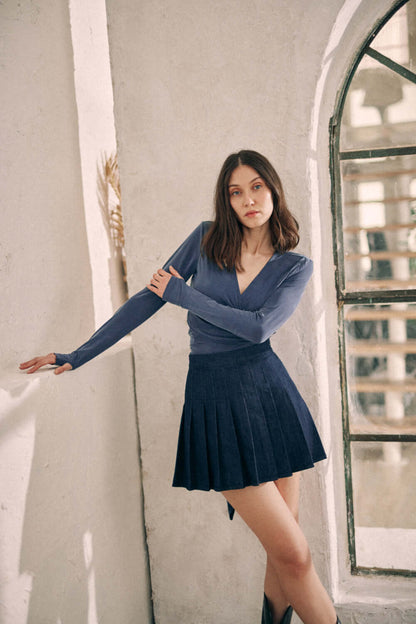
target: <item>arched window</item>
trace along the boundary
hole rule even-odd
[[[331,125],[332,196],[334,227],[334,250],[339,318],[339,330],[343,415],[345,470],[348,501],[349,546],[353,572],[416,575],[416,232],[416,0],[399,3],[374,30],[359,53],[340,93]]]

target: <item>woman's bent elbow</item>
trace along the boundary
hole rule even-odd
[[[256,344],[260,344],[266,341],[273,334],[265,328],[260,325],[254,329],[250,338],[251,342],[255,343]]]

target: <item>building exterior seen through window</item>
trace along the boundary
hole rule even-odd
[[[416,225],[416,0],[397,3],[394,10],[375,29],[358,56],[340,95],[331,125],[331,161],[333,184],[334,248],[339,315],[341,376],[343,399],[345,469],[348,499],[348,524],[352,572],[416,575]]]

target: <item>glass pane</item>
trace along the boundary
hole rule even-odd
[[[416,85],[382,64],[368,55],[364,55],[352,79],[345,102],[341,128],[340,143],[342,150],[377,147],[389,147],[416,144]],[[371,43],[371,47],[378,51],[400,65],[405,67],[416,73],[416,0],[411,0],[394,14]]]
[[[370,433],[375,434],[416,434],[416,304],[400,303],[381,304],[346,305],[344,309],[345,326],[346,368],[348,395],[350,432],[354,434]]]
[[[397,63],[406,67],[416,73],[416,0],[411,0],[394,14],[371,43],[371,47],[388,57]]]
[[[416,155],[396,157],[343,161],[341,167],[342,182],[345,272],[346,290],[353,291],[383,289],[399,289],[416,288]]]
[[[351,82],[346,99],[342,119],[340,138],[341,150],[364,148],[389,147],[416,144],[416,85],[378,62],[370,57],[365,55],[358,67]]]
[[[415,443],[352,442],[352,475],[356,555],[358,566],[408,570],[416,570],[416,490],[414,486],[416,474],[416,450]]]

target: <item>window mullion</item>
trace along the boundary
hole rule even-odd
[[[340,301],[338,307],[338,324],[339,330],[338,335],[340,359],[339,358],[340,370],[341,393],[342,409],[343,439],[344,469],[346,493],[348,541],[349,547],[349,554],[352,568],[355,569],[356,564],[355,532],[353,495],[352,472],[349,414],[347,377],[346,370],[346,352],[345,335],[344,312],[343,302]]]
[[[365,53],[373,58],[396,73],[400,75],[410,81],[416,84],[416,74],[405,67],[397,63],[373,48],[369,47],[365,51]]]
[[[370,159],[375,158],[408,155],[416,154],[416,145],[409,145],[407,146],[384,148],[372,148],[367,150],[363,149],[355,150],[349,150],[341,151],[339,155],[340,160]]]
[[[338,294],[338,300],[347,303],[355,304],[366,303],[371,304],[380,303],[403,302],[407,302],[412,303],[416,301],[416,290],[412,289],[407,290],[360,291],[340,291]]]
[[[340,117],[338,115],[331,119],[330,128],[330,160],[331,182],[331,202],[333,209],[333,245],[334,265],[339,268],[335,272],[335,284],[337,293],[342,292],[345,288],[344,252],[343,229],[342,206],[341,174],[340,161],[339,138],[339,129]]]

